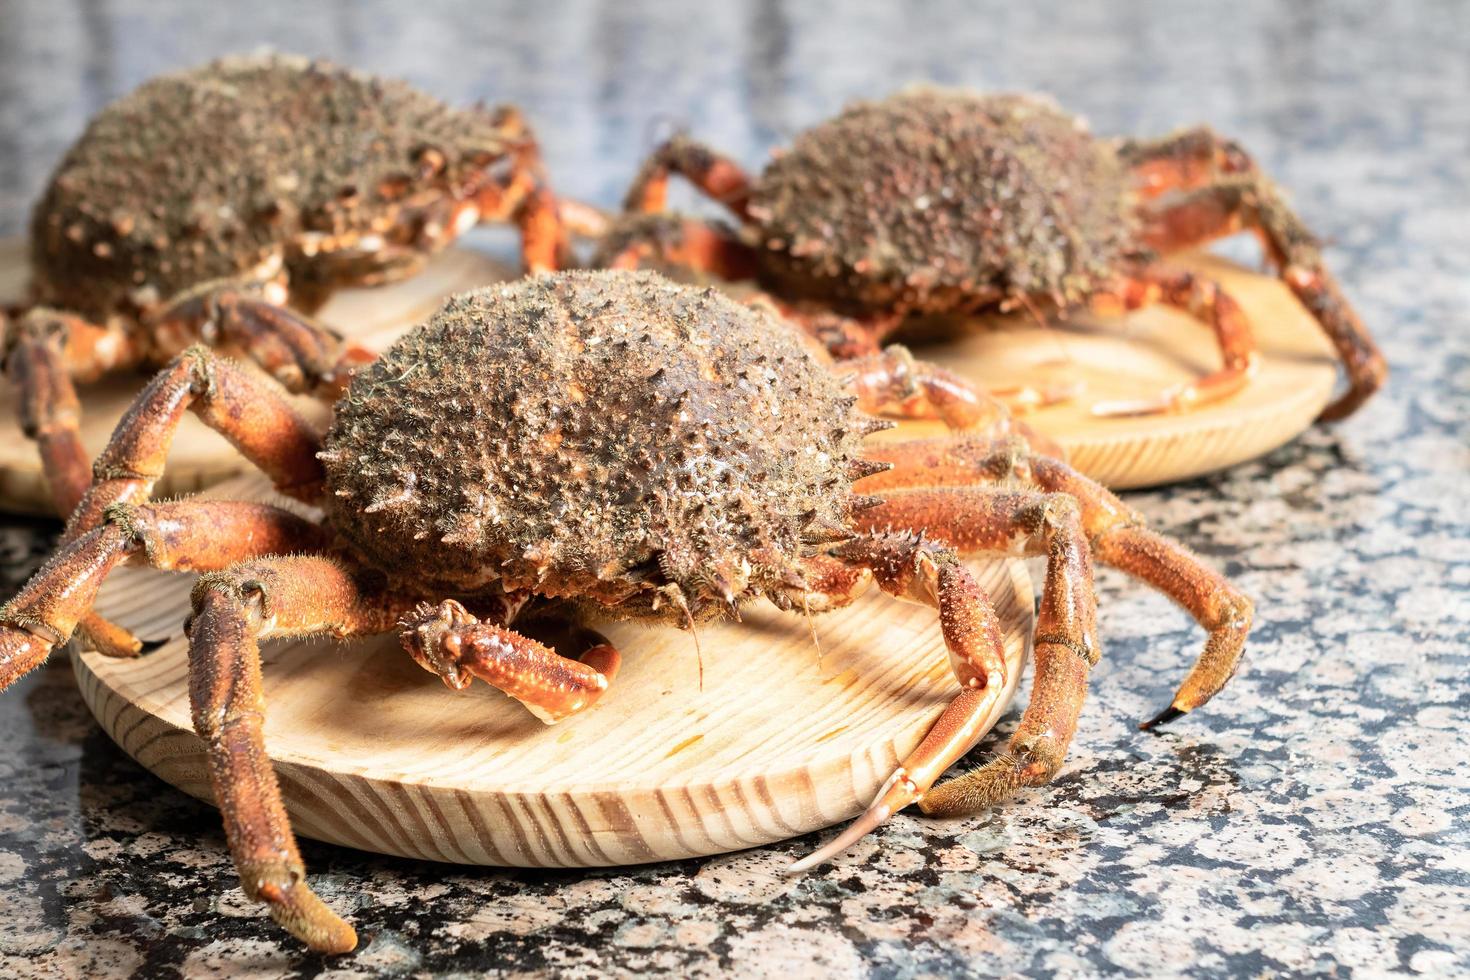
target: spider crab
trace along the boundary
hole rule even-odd
[[[803,133],[754,179],[728,158],[682,135],[662,144],[640,171],[625,200],[630,216],[614,223],[595,262],[602,267],[685,267],[729,279],[753,279],[786,307],[786,312],[839,354],[869,352],[913,318],[1019,308],[1065,312],[1084,306],[1108,314],[1161,302],[1195,316],[1213,329],[1224,363],[1214,373],[1147,398],[1094,405],[1097,415],[1130,415],[1177,411],[1234,393],[1246,384],[1256,362],[1256,344],[1241,308],[1217,282],[1169,264],[1162,256],[1246,229],[1257,234],[1284,282],[1317,320],[1344,364],[1348,389],[1320,415],[1324,421],[1348,416],[1383,383],[1387,365],[1324,264],[1318,242],[1243,148],[1202,126],[1157,139],[1100,140],[1045,97],[921,88],[857,105]],[[664,213],[669,176],[675,172],[727,209],[740,225],[736,230]],[[1022,402],[1055,396],[1023,389]]]
[[[916,800],[932,812],[972,811],[1055,774],[1075,730],[1090,669],[1098,662],[1092,556],[1118,566],[1178,600],[1209,633],[1204,651],[1158,722],[1205,703],[1235,671],[1252,618],[1252,603],[1216,573],[1155,532],[1110,493],[1011,435],[862,445],[865,435],[887,427],[770,312],[643,271],[550,274],[460,295],[354,376],[324,438],[295,413],[276,385],[197,345],[158,374],[118,429],[60,551],[0,613],[0,689],[14,682],[73,634],[111,568],[125,562],[196,573],[188,650],[193,721],[209,752],[212,784],[244,891],[314,950],[351,950],[356,934],[309,890],[263,740],[259,641],[272,637],[398,633],[411,657],[456,690],[480,678],[551,723],[587,709],[605,694],[619,667],[620,652],[582,625],[576,650],[552,650],[514,628],[532,615],[633,618],[691,628],[762,597],[787,610],[820,612],[845,605],[873,583],[892,596],[935,607],[959,690],[928,734],[850,830],[796,868],[821,860]],[[1044,555],[1047,565],[1035,639],[1035,692],[1006,754],[928,794],[933,782],[972,745],[1004,686],[1006,668],[995,612],[959,557],[971,554]],[[322,509],[318,521],[263,503],[147,500],[182,412],[189,409],[228,437],[286,493]]]
[[[335,397],[348,372],[370,357],[307,316],[339,287],[376,285],[409,276],[477,221],[512,220],[522,229],[524,261],[531,270],[551,269],[562,235],[559,208],[545,185],[535,141],[516,109],[455,109],[406,84],[288,55],[234,57],[152,80],[101,111],[64,157],[34,210],[30,229],[31,291],[28,308],[0,318],[6,373],[18,389],[22,426],[37,441],[58,514],[69,514],[87,487],[92,472],[79,438],[79,404],[72,384],[131,368],[155,369],[197,341],[248,356],[289,389]],[[589,220],[573,205],[567,213]]]

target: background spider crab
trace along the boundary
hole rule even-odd
[[[619,651],[585,628],[570,658],[515,631],[514,621],[538,614],[627,617],[691,627],[762,597],[785,609],[823,611],[849,603],[868,586],[936,608],[960,691],[858,822],[797,868],[825,859],[925,792],[968,747],[1004,685],[1004,655],[990,602],[959,559],[960,554],[1044,555],[1048,561],[1037,623],[1035,692],[1006,754],[937,790],[923,803],[930,812],[957,812],[985,806],[1056,773],[1076,726],[1089,671],[1098,662],[1091,556],[1121,567],[1176,599],[1208,630],[1207,646],[1159,722],[1206,702],[1235,671],[1252,617],[1250,600],[1099,487],[1013,437],[928,440],[862,448],[863,436],[885,427],[769,313],[647,273],[582,272],[543,276],[460,295],[353,378],[326,438],[309,428],[272,384],[197,346],[159,374],[118,429],[62,549],[0,613],[0,689],[36,666],[74,631],[110,570],[123,561],[198,573],[190,630],[191,707],[244,891],[315,950],[351,950],[356,934],[309,890],[263,741],[259,640],[276,636],[349,636],[398,630],[409,654],[455,689],[480,677],[551,723],[585,709],[602,696],[619,667]],[[271,505],[220,501],[146,502],[177,422],[187,407],[228,437],[285,492],[324,509],[320,524]]]
[[[376,285],[412,275],[434,253],[478,221],[512,220],[522,229],[524,261],[531,270],[551,269],[562,237],[557,206],[545,187],[535,140],[513,107],[455,109],[408,85],[293,56],[265,55],[227,59],[152,80],[101,111],[65,156],[33,212],[30,234],[31,308],[13,312],[4,338],[5,370],[18,389],[22,427],[37,440],[57,513],[70,514],[92,477],[77,427],[80,408],[72,383],[143,365],[155,367],[200,341],[250,358],[292,391],[311,391],[334,398],[351,367],[370,357],[306,316],[339,287]]]
[[[639,173],[625,199],[632,216],[615,223],[594,262],[602,267],[685,266],[730,279],[752,278],[837,354],[870,352],[912,317],[1001,309],[1122,311],[1161,302],[1195,315],[1214,330],[1222,356],[1222,369],[1147,399],[1097,404],[1092,411],[1102,415],[1169,412],[1230,395],[1247,382],[1257,356],[1250,327],[1236,302],[1215,282],[1171,265],[1159,256],[1246,229],[1257,234],[1284,282],[1318,321],[1345,365],[1349,388],[1320,415],[1324,421],[1347,416],[1383,383],[1385,362],[1323,263],[1318,242],[1242,148],[1202,126],[1153,140],[1099,140],[1047,98],[922,88],[859,104],[801,134],[753,179],[729,159],[682,135],[660,146]],[[738,219],[738,230],[663,214],[669,174],[679,172]],[[1023,402],[1053,397],[1037,392],[1021,392]]]

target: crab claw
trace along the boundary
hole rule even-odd
[[[903,767],[899,767],[880,790],[871,805],[834,839],[808,856],[791,864],[787,869],[788,873],[801,873],[835,857],[884,823],[895,813],[922,798],[922,794]]]

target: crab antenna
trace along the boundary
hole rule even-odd
[[[803,611],[809,630],[810,637],[816,650],[818,673],[820,678],[822,663],[823,653],[815,626],[815,620],[811,613],[808,594],[803,593],[802,598]]]
[[[694,618],[682,591],[675,590],[674,594],[678,600],[679,606],[686,618],[686,623],[694,642],[698,666],[699,690],[702,695],[704,688],[704,675],[701,646]]]

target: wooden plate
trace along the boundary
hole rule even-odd
[[[420,275],[404,282],[377,289],[348,290],[337,294],[318,314],[324,322],[379,350],[408,328],[427,318],[449,294],[507,278],[513,271],[478,252],[467,248],[450,250],[437,257]],[[157,495],[163,497],[192,492],[248,470],[248,465],[221,436],[187,413],[178,430]],[[13,388],[0,376],[0,511],[51,514],[49,493],[34,445],[24,438],[18,426]],[[142,386],[144,375],[129,373],[81,388],[84,414],[82,440],[93,457],[104,448],[116,424]],[[19,301],[25,295],[27,272],[24,241],[0,239],[0,305]],[[294,399],[307,416],[322,422],[328,417],[324,406],[311,398]]]
[[[974,330],[959,340],[913,346],[916,354],[993,388],[1078,382],[1082,389],[1078,397],[1028,414],[1025,421],[1060,442],[1074,467],[1116,490],[1180,481],[1235,465],[1278,448],[1304,431],[1329,402],[1337,379],[1337,359],[1315,320],[1276,278],[1259,275],[1218,257],[1196,253],[1177,258],[1178,263],[1217,279],[1245,310],[1262,352],[1259,370],[1244,390],[1229,398],[1179,414],[1122,418],[1094,418],[1088,408],[1099,401],[1145,397],[1218,368],[1220,357],[1211,330],[1188,315],[1158,305],[1121,318],[1102,319],[1084,314],[1042,328],[1024,316],[976,318]],[[917,434],[944,434],[944,428],[936,423],[907,424],[879,438],[910,438]]]
[[[266,736],[295,829],[305,836],[381,853],[462,863],[556,867],[628,864],[719,853],[796,836],[856,816],[956,692],[933,610],[890,599],[874,589],[850,608],[811,620],[757,603],[741,623],[701,628],[703,690],[694,640],[683,631],[625,624],[598,627],[624,651],[624,667],[603,701],[557,726],[544,726],[514,701],[481,683],[455,693],[414,663],[391,636],[340,644],[279,642],[265,645]],[[108,735],[145,767],[192,796],[211,798],[205,756],[190,725],[183,630],[192,578],[127,567],[114,573],[100,594],[97,609],[165,646],[133,661],[74,651],[72,660],[85,700]],[[1030,645],[1033,603],[1029,577],[1017,561],[972,562],[1004,623],[1011,682],[995,715],[999,718],[1021,675]],[[268,500],[272,495],[262,479],[243,476],[213,489],[207,496]]]

